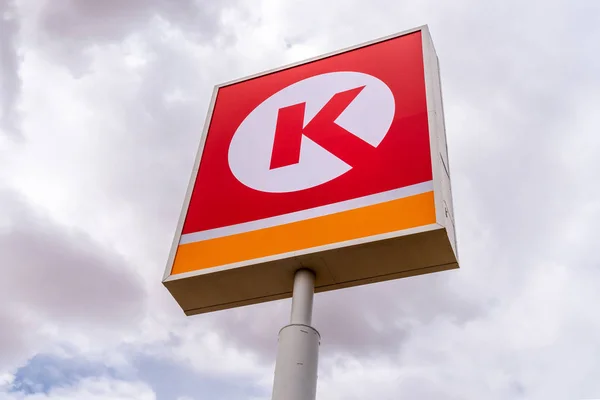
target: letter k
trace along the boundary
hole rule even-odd
[[[304,126],[304,121],[306,102],[289,106],[279,109],[277,118],[274,142],[270,165],[270,170],[296,164],[300,161],[301,140],[303,135],[310,139],[351,166],[355,165],[374,151],[375,147],[338,125],[335,121],[366,86],[362,86],[335,94],[319,112]]]

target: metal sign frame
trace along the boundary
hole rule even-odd
[[[343,247],[354,246],[399,237],[443,229],[447,237],[456,261],[452,264],[428,267],[418,271],[408,271],[380,279],[369,279],[362,283],[368,283],[426,273],[458,268],[458,261],[449,171],[450,167],[448,159],[438,59],[430,36],[428,25],[418,27],[297,62],[217,85],[214,87],[207,115],[189,182],[163,278],[165,286],[181,280],[238,268],[259,263],[264,263],[289,258],[290,254],[281,254],[183,273],[171,274],[174,262],[198,173],[219,89],[228,86],[320,60],[413,33],[421,32],[427,106],[431,155],[432,163],[440,163],[440,167],[433,167],[433,178],[436,219],[437,223],[403,230],[401,234],[397,232],[385,233],[293,252],[295,256],[299,256],[336,249]],[[259,301],[243,302],[222,307],[218,306],[189,311],[185,310],[188,315],[278,299],[291,296],[291,284],[289,290],[284,294],[274,295]],[[352,285],[321,285],[317,279],[316,292],[341,288]]]

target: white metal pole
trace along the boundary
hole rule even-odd
[[[293,291],[291,316],[289,324],[280,330],[273,389],[272,400],[315,400],[316,392],[318,361],[318,353],[320,342],[320,336],[317,330],[311,326],[315,277],[314,271],[306,269],[300,269],[295,273]]]

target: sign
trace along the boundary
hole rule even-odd
[[[180,221],[163,282],[187,315],[290,297],[294,271],[303,266],[316,271],[316,291],[324,291],[458,267],[440,84],[437,59],[427,26],[216,87]]]

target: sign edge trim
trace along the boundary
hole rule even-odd
[[[200,164],[206,141],[209,128],[212,121],[212,117],[219,87],[215,84],[209,105],[207,110],[207,114],[195,158],[193,167],[180,213],[180,217],[176,226],[175,232],[162,280],[163,284],[171,274],[175,258],[183,230],[183,226],[189,210],[189,206],[193,190],[195,186]]]

